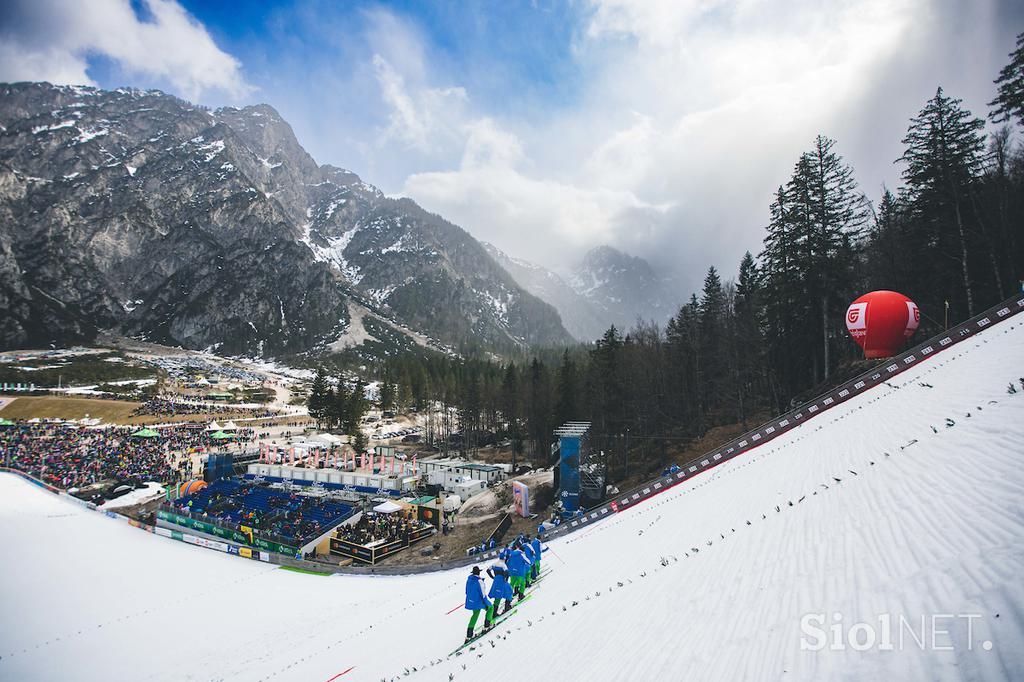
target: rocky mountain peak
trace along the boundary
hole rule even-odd
[[[632,326],[638,318],[662,323],[675,312],[681,302],[669,281],[654,270],[646,260],[625,253],[608,245],[600,245],[590,250],[573,270],[568,280],[573,289],[600,311],[601,318],[622,329]]]
[[[497,351],[534,343],[559,343],[569,338],[553,309],[521,289],[466,232],[408,200],[392,200],[348,170],[316,164],[278,113],[268,105],[210,110],[158,92],[53,86],[45,83],[0,84],[0,221],[12,227],[0,236],[0,307],[11,312],[0,334],[0,345],[7,347],[86,340],[102,329],[193,348],[217,347],[223,352],[269,355],[335,348],[340,338],[377,338],[372,331],[351,335],[353,305],[379,336],[400,337],[439,347],[474,347]]]

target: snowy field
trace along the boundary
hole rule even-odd
[[[407,679],[454,680],[863,680],[1024,679],[1024,390],[1024,321],[1008,321],[957,346],[753,451],[625,512],[552,543],[544,562],[554,570],[515,617],[461,657],[446,657],[464,637],[467,613],[459,608],[466,570],[409,577],[319,577],[294,573],[151,535],[47,494],[12,476],[0,476],[0,546],[4,547],[0,600],[0,680],[354,680]],[[835,625],[845,650],[814,649]]]

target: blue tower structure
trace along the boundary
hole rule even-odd
[[[581,476],[581,462],[589,459],[589,438],[590,422],[568,422],[561,427],[555,430],[554,434],[559,438],[559,484],[558,499],[561,503],[563,517],[571,517],[580,509],[582,485]]]

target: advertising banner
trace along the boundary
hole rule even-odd
[[[560,489],[558,493],[558,498],[562,505],[564,515],[571,515],[579,508],[580,488],[579,460],[580,454],[580,438],[563,436],[560,439]]]
[[[420,521],[431,524],[434,528],[440,530],[442,519],[442,515],[441,510],[433,506],[417,505],[417,519]]]
[[[513,481],[512,486],[513,498],[515,513],[525,518],[530,516],[529,497],[529,489],[527,485],[519,481]]]

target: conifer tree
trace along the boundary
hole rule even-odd
[[[916,229],[927,234],[917,241],[930,249],[924,256],[938,266],[946,256],[956,254],[962,288],[960,292],[968,316],[974,316],[974,297],[970,263],[970,195],[981,170],[984,150],[983,121],[961,107],[961,100],[947,97],[940,86],[934,96],[911,122],[905,140],[906,150],[899,160],[905,165],[902,175],[907,184],[908,197],[914,210]],[[948,283],[939,278],[932,286],[938,291],[949,290]]]
[[[310,416],[317,421],[318,427],[322,428],[324,420],[326,416],[327,404],[326,399],[327,387],[327,374],[322,366],[318,368],[307,399],[307,407]]]
[[[989,117],[995,122],[1003,122],[1016,119],[1018,125],[1024,127],[1024,33],[1017,35],[1016,48],[1010,55],[1011,61],[1000,72],[998,78],[994,81],[998,88],[998,95],[989,105],[992,109]]]

